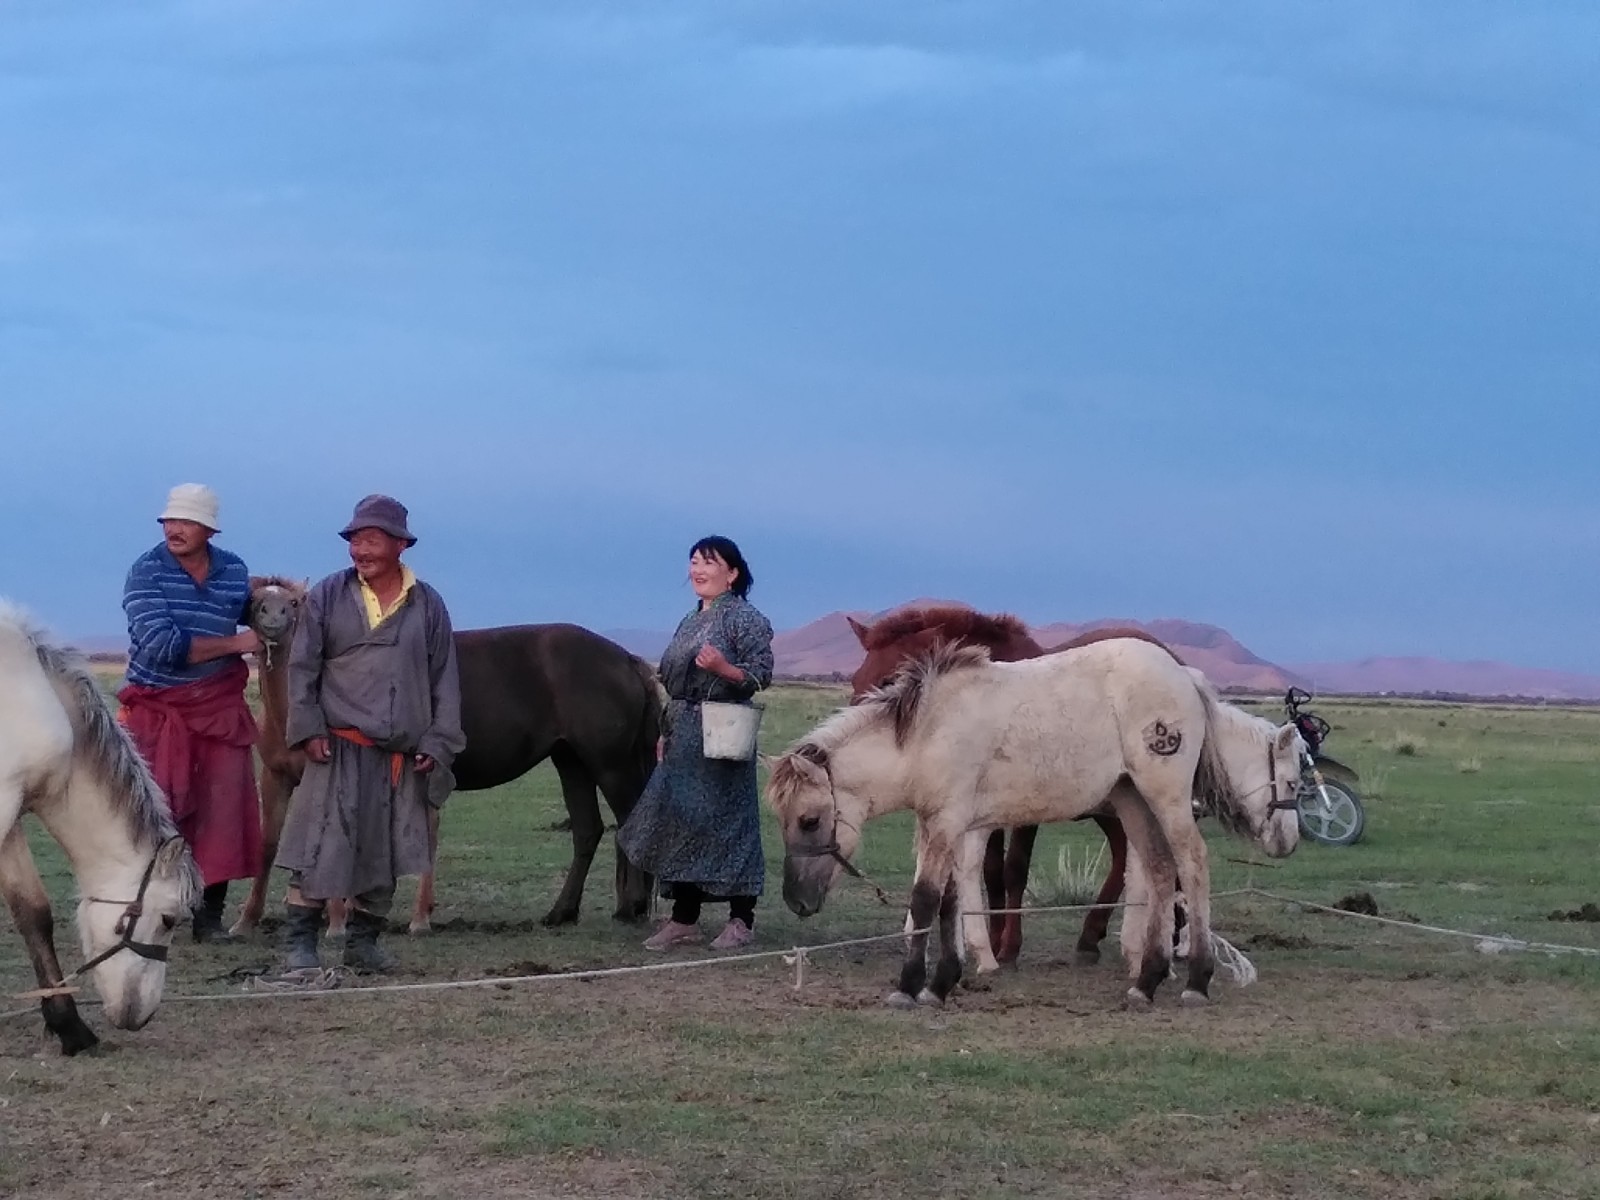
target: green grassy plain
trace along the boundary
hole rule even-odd
[[[1080,917],[1044,914],[1028,920],[1021,968],[959,994],[946,1011],[903,1014],[882,1007],[900,955],[895,941],[814,957],[802,990],[781,958],[684,971],[451,992],[165,1005],[148,1029],[127,1035],[94,1023],[110,1050],[70,1061],[58,1057],[33,1016],[0,1023],[0,1193],[45,1196],[510,1196],[861,1197],[921,1191],[961,1196],[1192,1196],[1491,1197],[1600,1196],[1600,958],[1527,952],[1486,954],[1473,939],[1431,938],[1242,895],[1217,901],[1216,927],[1254,959],[1261,981],[1246,990],[1219,984],[1210,1010],[1180,1011],[1168,989],[1151,1015],[1119,1011],[1125,982],[1113,940],[1100,967],[1069,966]],[[1600,899],[1600,711],[1331,702],[1316,706],[1336,727],[1327,749],[1360,771],[1369,793],[1366,839],[1344,850],[1306,844],[1288,861],[1260,864],[1244,845],[1208,828],[1218,891],[1253,885],[1324,904],[1365,891],[1385,914],[1485,934],[1600,948],[1600,926],[1548,919]],[[639,947],[644,931],[612,923],[610,839],[595,864],[579,926],[549,932],[536,923],[558,888],[569,853],[554,772],[544,767],[515,785],[450,801],[443,829],[436,936],[392,939],[403,983],[658,962]],[[800,923],[778,899],[779,843],[768,820],[769,891],[759,911],[760,949],[894,932],[901,914],[845,883],[818,917]],[[183,941],[175,951],[168,996],[239,991],[237,975],[272,962],[268,944],[202,949]],[[832,689],[782,687],[772,692],[763,749],[776,752],[840,702]],[[910,886],[910,822],[891,817],[869,828],[858,862],[893,892]],[[1035,871],[1048,877],[1064,845],[1080,858],[1100,837],[1087,823],[1044,830]],[[9,995],[33,986],[15,936],[0,937],[0,985]],[[34,844],[64,916],[73,887],[56,848],[35,828]]]

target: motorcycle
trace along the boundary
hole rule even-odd
[[[1296,687],[1290,687],[1285,696],[1285,706],[1289,719],[1297,728],[1308,749],[1303,765],[1298,796],[1298,814],[1302,835],[1323,845],[1350,846],[1362,837],[1365,825],[1364,806],[1355,785],[1360,778],[1353,769],[1322,753],[1322,745],[1332,729],[1324,719],[1303,707],[1311,702],[1312,695]]]

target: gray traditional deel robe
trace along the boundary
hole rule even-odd
[[[446,607],[436,591],[419,580],[398,609],[375,629],[369,629],[356,573],[350,568],[322,580],[309,591],[291,646],[288,673],[289,706],[286,737],[291,747],[317,736],[330,736],[331,762],[309,763],[292,797],[276,865],[301,873],[301,892],[308,899],[340,898],[391,887],[398,877],[432,870],[426,810],[442,804],[455,784],[450,766],[465,744],[460,722],[460,691],[452,629]],[[330,734],[335,728],[353,728],[375,743],[370,749]],[[437,765],[427,774],[415,773],[412,755],[428,754]],[[398,787],[392,781],[392,755],[404,755]]]
[[[756,763],[708,759],[703,756],[701,701],[745,702],[771,683],[773,669],[772,628],[766,617],[746,601],[729,593],[685,617],[663,655],[658,673],[669,697],[665,751],[634,810],[616,837],[619,846],[632,862],[660,879],[662,895],[672,898],[675,884],[692,882],[712,897],[759,897],[764,887],[765,864],[761,839]],[[708,641],[746,675],[741,684],[732,684],[694,665],[694,657]]]

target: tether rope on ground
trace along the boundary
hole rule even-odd
[[[1571,953],[1585,955],[1600,956],[1600,948],[1534,941],[1497,934],[1487,934],[1358,912],[1285,896],[1252,887],[1242,890],[1248,894],[1341,917],[1352,918],[1425,933],[1469,939],[1479,943],[1495,944],[1518,950],[1537,950],[1549,953]]]
[[[347,988],[335,986],[265,988],[261,990],[177,995],[164,998],[163,1004],[206,1003],[430,992],[509,987],[528,984],[568,982],[754,962],[779,958],[796,968],[796,988],[802,985],[807,961],[814,954],[905,939],[904,930],[892,933],[767,951],[650,963],[511,976],[493,976],[470,979],[383,984]],[[1600,948],[1534,941],[1353,912],[1312,901],[1290,897],[1252,886],[1213,894],[1212,900],[1251,896],[1321,912],[1435,935],[1455,937],[1522,950],[1600,956]],[[974,911],[963,916],[1038,915],[1131,907],[1126,901],[1107,904],[1060,905]],[[0,1022],[39,1012],[36,1006],[0,1013]],[[82,1007],[98,1007],[99,1000],[89,999],[76,1002]],[[932,926],[915,932],[931,933]]]
[[[806,961],[812,954],[905,939],[907,933],[903,930],[891,933],[811,945],[796,945],[783,949],[661,962],[512,976],[492,976],[463,980],[430,981],[400,984],[379,984],[349,988],[288,986],[251,991],[178,995],[164,997],[162,1004],[221,1002],[363,994],[367,995],[507,987],[520,984],[579,981],[633,974],[693,969],[779,958],[796,967],[797,983],[802,980]],[[1128,908],[1125,902],[1107,905],[1090,904],[1059,906],[1026,910],[1041,913],[1084,911],[1100,908]],[[0,1021],[37,1013],[36,1006],[0,1013]],[[76,1002],[81,1006],[98,1007],[101,1001],[89,999]],[[933,933],[932,925],[914,933]]]

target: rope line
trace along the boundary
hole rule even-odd
[[[1569,953],[1600,956],[1600,948],[1531,941],[1503,935],[1486,934],[1350,911],[1314,902],[1286,897],[1257,888],[1249,888],[1247,892],[1263,898],[1342,917],[1352,918],[1422,932],[1470,939],[1477,942],[1495,944],[1515,949],[1532,949],[1555,953]]]
[[[658,972],[678,971],[778,959],[795,968],[797,987],[801,985],[812,954],[901,940],[908,936],[903,930],[892,933],[775,950],[643,964],[510,976],[351,987],[290,988],[176,995],[163,998],[162,1004],[209,1003],[274,999],[435,992],[489,988],[508,988],[517,985],[591,980]],[[1515,949],[1600,956],[1600,948],[1534,941],[1353,912],[1251,886],[1212,894],[1212,900],[1251,896],[1328,914],[1436,935],[1468,939]],[[1039,915],[1131,907],[1128,902],[975,910],[964,916]],[[36,1005],[0,1013],[0,1022],[38,1013]],[[98,1007],[102,1003],[96,999],[78,1000],[79,1007]],[[932,925],[914,933],[933,933]]]

